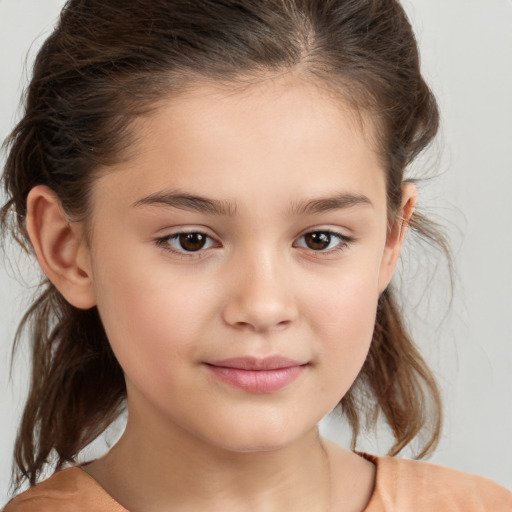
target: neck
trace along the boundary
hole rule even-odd
[[[299,439],[285,446],[266,451],[236,452],[213,446],[177,428],[166,428],[164,433],[145,422],[141,423],[135,418],[130,418],[125,431],[120,440],[104,458],[92,464],[90,472],[118,502],[135,512],[195,510],[223,511],[238,510],[263,511],[328,512],[330,505],[330,477],[329,458],[316,429],[306,433]]]

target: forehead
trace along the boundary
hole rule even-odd
[[[158,102],[155,115],[136,120],[134,130],[148,135],[152,132],[156,135],[160,127],[189,135],[190,129],[183,132],[182,128],[192,128],[198,139],[204,133],[210,138],[224,128],[228,130],[233,126],[241,137],[246,133],[254,140],[263,137],[276,140],[287,138],[289,142],[293,137],[302,138],[302,143],[309,137],[312,145],[318,142],[319,137],[328,138],[328,130],[348,140],[349,132],[359,138],[360,142],[378,152],[376,142],[379,122],[367,112],[359,109],[332,86],[327,86],[316,80],[306,78],[302,75],[288,73],[281,76],[269,76],[258,80],[238,78],[237,82],[208,82],[195,79],[180,92]],[[196,126],[190,126],[197,120]]]
[[[149,195],[164,189],[183,189],[204,195],[213,190],[216,196],[239,203],[237,196],[249,197],[264,193],[267,199],[279,196],[284,202],[292,196],[319,196],[328,194],[334,189],[362,195],[383,194],[385,177],[373,140],[371,120],[307,81],[294,77],[286,76],[267,80],[245,87],[204,83],[196,84],[179,95],[163,99],[151,115],[137,121],[132,127],[135,141],[133,156],[118,166],[122,172],[118,179],[122,190],[129,183],[137,183],[132,189],[134,202],[143,194]]]

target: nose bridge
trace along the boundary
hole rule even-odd
[[[252,244],[235,256],[230,273],[231,286],[224,313],[225,320],[231,325],[258,331],[266,330],[285,325],[295,319],[297,311],[292,283],[289,277],[287,261],[287,255],[278,249],[277,244],[270,244],[266,242],[256,247]]]

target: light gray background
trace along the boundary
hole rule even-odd
[[[441,138],[429,157],[419,162],[432,173],[433,168],[440,176],[422,186],[420,204],[447,220],[453,237],[458,274],[458,282],[450,315],[443,319],[447,303],[447,287],[441,284],[443,272],[439,271],[427,299],[429,307],[419,309],[409,317],[422,349],[438,375],[445,399],[446,424],[441,445],[430,461],[486,476],[512,489],[512,228],[512,0],[406,0],[404,4],[412,20],[420,43],[423,69],[439,100],[443,118]],[[0,265],[0,505],[6,501],[14,437],[28,378],[26,352],[21,351],[13,381],[9,385],[9,363],[11,340],[28,296],[26,283],[35,284],[34,269],[15,252],[9,266]],[[18,102],[31,65],[24,65],[27,51],[29,64],[64,2],[60,0],[0,0],[0,139],[5,138],[19,115]],[[410,253],[406,267],[413,268],[405,279],[406,303],[415,303],[424,288],[422,265]],[[374,440],[370,437],[362,441],[361,448],[381,455],[386,451],[386,435]],[[334,420],[327,420],[322,427],[325,434],[346,443],[346,432],[339,434]],[[20,278],[16,267],[20,267],[24,278]]]

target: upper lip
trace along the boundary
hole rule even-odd
[[[259,358],[250,356],[246,357],[239,357],[222,360],[210,361],[206,363],[213,366],[247,370],[272,370],[300,366],[304,364],[304,363],[288,358],[281,356],[272,356],[264,358]]]

